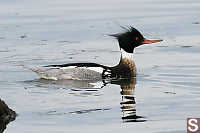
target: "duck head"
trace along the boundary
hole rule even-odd
[[[121,33],[110,35],[113,36],[118,40],[120,48],[121,48],[128,53],[133,53],[134,49],[135,48],[141,45],[145,44],[149,44],[159,42],[163,40],[149,40],[143,37],[143,36],[137,29],[133,27],[126,28],[122,27],[127,30],[125,31],[127,32]]]

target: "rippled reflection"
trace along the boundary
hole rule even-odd
[[[0,133],[3,133],[6,128],[7,124],[12,121],[15,120],[16,115],[15,111],[11,110],[5,103],[5,102],[0,99]]]
[[[122,118],[123,122],[142,122],[147,121],[141,116],[137,116],[136,113],[136,103],[135,92],[136,78],[131,78],[133,79],[123,79],[115,81],[110,82],[113,84],[117,84],[120,85],[121,89],[121,92],[122,100],[120,104],[121,104],[122,114]]]
[[[131,78],[133,79],[123,79],[113,80],[93,81],[87,81],[67,80],[60,80],[56,81],[40,79],[39,80],[27,81],[25,82],[32,83],[37,87],[54,88],[59,88],[66,89],[68,90],[68,94],[71,94],[75,96],[79,96],[82,97],[90,95],[97,96],[101,95],[99,91],[102,88],[109,84],[112,84],[119,85],[121,89],[121,102],[120,102],[122,114],[121,119],[122,117],[123,122],[142,122],[146,121],[144,117],[136,115],[136,99],[134,91],[135,93],[136,78]],[[76,114],[80,114],[93,112],[98,111],[110,110],[110,108],[100,108],[96,109],[93,109],[79,110],[71,112],[67,112],[69,113]]]

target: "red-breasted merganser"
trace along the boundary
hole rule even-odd
[[[120,47],[121,53],[121,58],[119,64],[115,66],[111,67],[95,63],[72,63],[60,65],[50,65],[42,67],[28,67],[28,68],[37,73],[40,77],[41,78],[45,79],[60,80],[66,79],[77,80],[95,80],[110,79],[131,78],[132,78],[136,76],[136,67],[132,57],[134,49],[135,48],[141,45],[154,43],[162,41],[163,40],[149,40],[145,39],[141,33],[136,29],[133,27],[128,27],[130,28],[126,28],[126,32],[110,35],[117,39]]]

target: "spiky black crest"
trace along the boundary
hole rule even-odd
[[[139,46],[144,39],[143,35],[135,28],[131,26],[127,27],[128,28],[124,27],[121,27],[126,30],[125,32],[111,35],[109,36],[112,36],[116,38],[118,40],[120,48],[121,48],[127,52],[130,53],[132,53],[135,47]]]

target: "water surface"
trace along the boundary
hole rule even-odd
[[[77,133],[81,132],[90,133],[138,132],[145,133],[181,133],[186,131],[186,117],[199,117],[200,73],[200,64],[199,60],[200,54],[200,41],[199,37],[200,31],[200,15],[199,11],[200,5],[200,1],[168,0],[164,1],[152,0],[142,0],[138,1],[126,0],[111,1],[99,0],[88,0],[82,1],[78,0],[68,1],[61,0],[57,1],[40,0],[7,0],[0,3],[0,46],[0,88],[1,89],[0,98],[6,102],[8,106],[18,113],[17,119],[9,124],[4,132],[11,133],[32,133],[39,132],[59,133],[64,132]],[[142,32],[146,38],[165,39],[160,43],[141,46],[135,50],[134,59],[137,66],[138,77],[132,81],[126,82],[116,82],[112,84],[107,84],[103,88],[100,82],[96,88],[93,83],[92,85],[85,82],[75,82],[71,81],[63,82],[59,82],[40,80],[38,76],[30,71],[25,69],[20,65],[39,65],[58,64],[83,61],[100,63],[106,65],[114,65],[118,63],[120,56],[119,48],[117,42],[114,38],[106,35],[123,31],[120,26],[130,25],[134,26]]]

